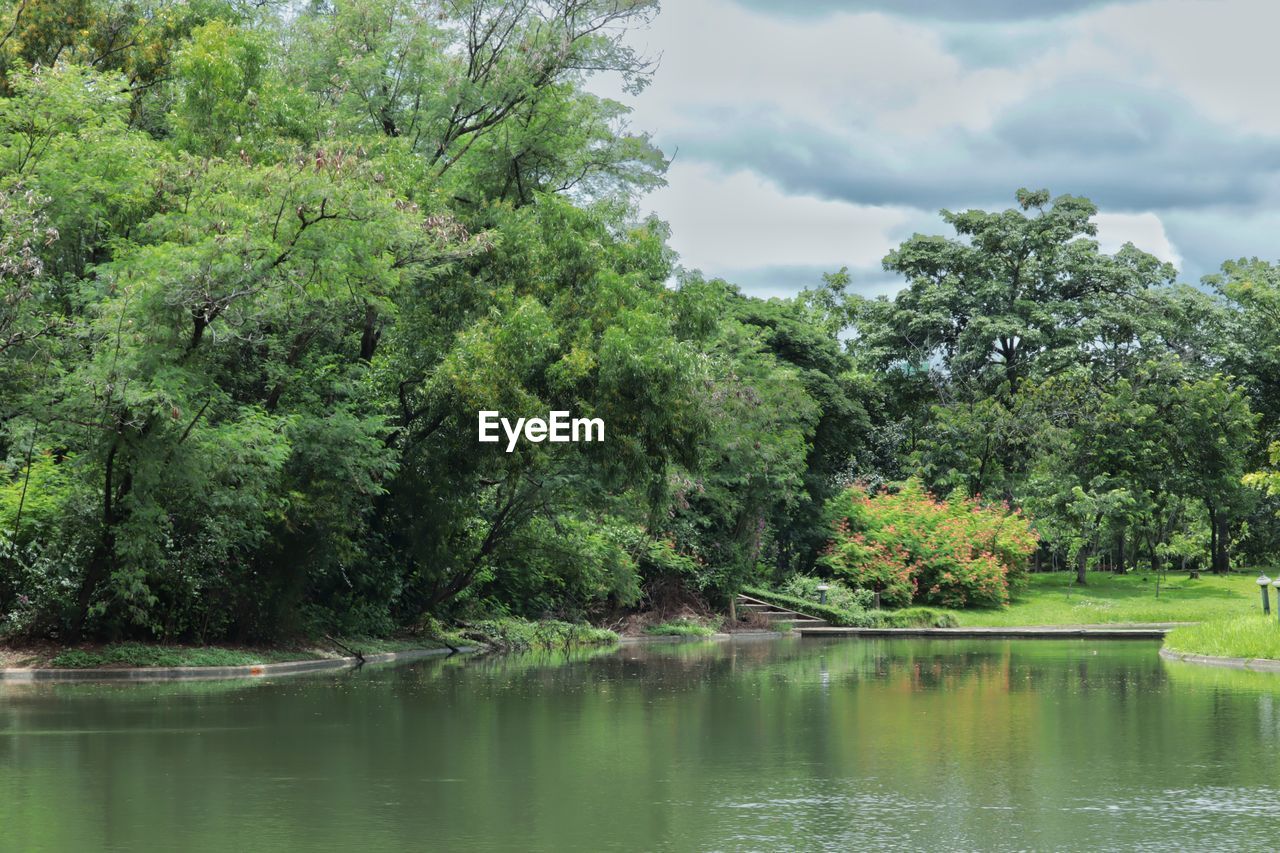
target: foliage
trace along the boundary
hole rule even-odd
[[[925,491],[919,481],[909,481],[895,491],[883,490],[871,496],[855,485],[833,500],[828,509],[834,537],[822,564],[860,588],[880,591],[882,600],[894,607],[917,601],[951,607],[1007,605],[1011,589],[1018,588],[1028,557],[1036,548],[1036,537],[1018,510],[956,495],[942,501]]]
[[[908,607],[903,609],[874,611],[868,614],[871,622],[870,627],[903,628],[948,628],[957,626],[959,621],[955,614],[929,607]]]
[[[866,610],[872,607],[874,600],[874,594],[870,589],[851,588],[837,579],[824,579],[814,576],[797,574],[786,579],[779,587],[779,591],[795,599],[802,599],[814,602],[821,602],[824,593],[817,588],[824,585],[826,603],[836,609],[856,612]]]
[[[685,619],[679,619],[648,626],[644,630],[646,634],[654,636],[707,637],[714,635],[717,630],[713,627],[696,621]]]
[[[509,617],[505,618],[481,620],[467,624],[464,634],[468,639],[477,639],[505,650],[540,649],[558,649],[589,645],[611,645],[619,642],[618,635],[611,631],[582,624],[569,623],[556,620],[533,621]]]
[[[954,627],[958,622],[954,614],[928,607],[909,607],[896,610],[879,610],[843,609],[818,603],[771,590],[747,586],[743,591],[752,596],[779,606],[821,618],[834,626],[868,628]]]
[[[654,0],[450,3],[379,0],[300,4],[81,0],[3,5],[0,23],[0,633],[65,639],[255,642],[314,633],[387,636],[429,620],[485,614],[580,621],[651,603],[693,598],[719,608],[749,584],[780,584],[811,599],[793,576],[831,573],[899,604],[1003,604],[1033,545],[1020,509],[1035,516],[1039,562],[1123,571],[1139,564],[1227,572],[1234,558],[1268,555],[1280,539],[1277,494],[1264,450],[1280,431],[1276,266],[1249,258],[1227,264],[1206,290],[1174,284],[1172,268],[1132,246],[1101,252],[1089,200],[1022,189],[1013,210],[943,212],[953,236],[913,235],[885,259],[907,284],[893,299],[861,299],[844,269],[788,299],[760,299],[679,266],[665,223],[638,216],[640,194],[664,183],[668,159],[591,80],[603,73],[637,93],[656,71],[627,33],[658,13]],[[479,409],[518,419],[563,410],[607,423],[603,443],[521,443],[511,452],[475,441]],[[863,502],[850,483],[910,485]],[[849,524],[826,555],[835,512]],[[830,611],[845,620],[864,602],[855,598]]]
[[[783,592],[748,585],[742,588],[743,593],[778,606],[823,619],[833,626],[854,627],[870,627],[872,618],[867,611],[842,609],[831,605],[823,605],[805,598],[796,597]]]

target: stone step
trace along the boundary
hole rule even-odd
[[[737,608],[742,611],[763,616],[771,622],[791,622],[795,627],[816,628],[825,627],[829,624],[823,619],[808,614],[795,611],[741,594],[737,598]]]

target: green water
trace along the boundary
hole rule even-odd
[[[1280,677],[1163,663],[1150,642],[841,640],[833,639],[654,645],[590,655],[439,659],[358,671],[250,682],[0,686],[0,850],[618,850],[1275,848],[1280,840]]]

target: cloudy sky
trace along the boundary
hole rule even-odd
[[[633,128],[649,130],[673,161],[668,187],[649,195],[644,206],[669,221],[684,265],[735,281],[758,295],[784,295],[818,280],[821,272],[849,266],[862,293],[891,293],[898,285],[879,265],[886,251],[913,232],[946,233],[938,209],[1008,208],[1020,186],[1089,196],[1100,206],[1100,241],[1109,251],[1128,241],[1178,265],[1184,281],[1196,281],[1231,256],[1280,257],[1280,58],[1274,47],[1280,4],[1269,0],[667,0],[652,28],[632,34],[633,43],[662,58],[654,85],[633,99]]]

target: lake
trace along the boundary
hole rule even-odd
[[[1274,848],[1280,839],[1280,677],[1161,661],[1154,641],[788,639],[634,645],[608,651],[436,659],[350,671],[249,681],[122,684],[0,685],[0,850],[616,850]]]

